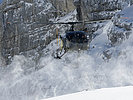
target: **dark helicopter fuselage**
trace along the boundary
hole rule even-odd
[[[80,43],[78,44],[83,43],[88,43],[87,33],[83,31],[69,31],[71,32],[67,32],[66,35],[66,39],[71,42],[76,43]]]
[[[87,33],[84,31],[68,31],[67,33],[66,31],[65,40],[63,42],[64,47],[65,47],[72,50],[87,50],[89,46],[88,43],[89,41]]]

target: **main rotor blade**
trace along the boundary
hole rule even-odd
[[[88,24],[98,22],[102,22],[112,20],[110,19],[106,20],[102,20],[90,21],[85,21],[71,22],[56,22],[42,23],[33,23],[36,24],[41,24],[44,25],[42,24],[47,25],[60,24],[76,24],[83,23]],[[22,22],[15,22],[12,24],[20,24]],[[28,23],[23,23],[26,24],[34,24],[30,22],[26,22]]]
[[[26,23],[26,22],[22,24],[46,24],[44,25],[53,24],[71,24],[84,23],[82,22],[56,22],[58,23],[54,22],[44,23],[37,23],[39,22],[35,23],[29,22]],[[23,22],[21,22],[13,22],[13,24],[19,24]],[[10,23],[12,22],[7,22]]]
[[[101,22],[110,21],[112,19],[109,19],[105,20],[100,20],[90,21],[86,21],[83,23],[89,24],[90,23]]]

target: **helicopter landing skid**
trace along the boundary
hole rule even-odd
[[[67,50],[63,48],[64,49],[57,49],[54,55],[54,58],[59,59],[63,58],[61,57],[64,56],[67,51]]]

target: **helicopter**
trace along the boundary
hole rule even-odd
[[[71,25],[70,29],[66,31],[64,36],[59,35],[58,30],[57,28],[56,31],[57,42],[61,41],[60,42],[60,48],[57,49],[53,54],[54,58],[61,59],[64,54],[66,54],[67,51],[72,50],[78,51],[83,50],[88,50],[89,46],[89,37],[90,39],[88,32],[87,33],[87,28],[82,28],[84,29],[78,30],[79,31],[74,30],[74,26],[75,24],[79,24],[83,25],[93,23],[106,21],[110,21],[108,20],[99,20],[97,21],[83,21],[73,22],[69,22],[63,23],[65,22],[57,23],[46,23],[49,24],[67,24]]]
[[[65,56],[66,52],[68,52],[70,50],[80,51],[81,50],[88,50],[89,46],[89,35],[87,31],[87,28],[82,27],[84,28],[79,30],[74,30],[75,24],[79,24],[84,26],[85,24],[89,24],[99,22],[103,22],[111,20],[109,19],[107,20],[103,20],[89,21],[85,21],[69,22],[56,22],[40,23],[35,23],[37,24],[48,25],[52,25],[56,24],[60,25],[64,24],[65,25],[71,25],[70,29],[66,31],[65,30],[65,35],[63,36],[58,33],[59,32],[57,27],[56,31],[57,45],[59,41],[60,43],[60,47],[55,51],[54,52],[52,55],[54,58],[61,59],[64,54]],[[18,24],[20,22],[14,22],[14,24]],[[26,24],[32,24],[30,23],[23,23]]]
[[[58,30],[56,30],[57,38],[58,36],[59,38],[56,40],[59,41],[57,40],[59,39],[61,43],[60,48],[57,49],[55,53],[54,58],[61,59],[62,56],[69,50],[74,50],[78,51],[83,50],[87,50],[89,47],[89,35],[87,34],[87,30],[84,29],[82,30],[75,31],[74,29],[74,25],[76,24],[83,23],[81,22],[70,22],[66,23],[63,24],[69,24],[71,25],[70,29],[66,31],[64,36],[59,35],[59,36],[58,35]]]

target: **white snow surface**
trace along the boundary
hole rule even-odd
[[[85,91],[77,93],[67,95],[56,97],[51,98],[47,99],[41,99],[44,100],[132,100],[133,98],[133,94],[132,96],[133,90],[133,86],[129,86],[128,87],[124,87],[110,88],[106,89],[108,88],[106,88],[93,91]]]
[[[129,6],[131,7],[127,7],[122,11],[117,14],[120,14],[121,16],[121,21],[130,22],[132,22],[133,24],[133,13],[132,8],[133,10],[133,5]]]
[[[133,18],[133,14],[132,9],[133,9],[133,5],[129,6],[131,7],[127,7],[122,11],[119,13],[121,14],[125,17],[128,17]]]

